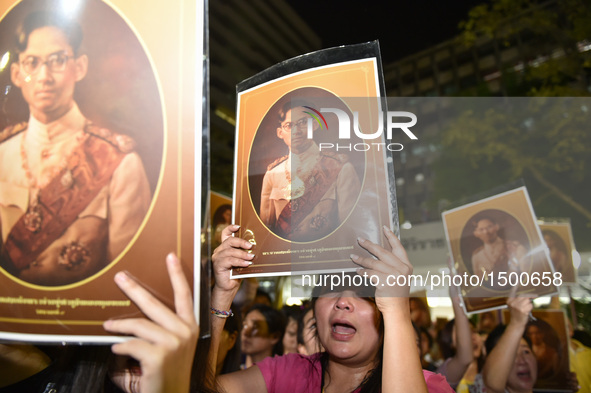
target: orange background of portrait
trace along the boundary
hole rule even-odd
[[[152,203],[146,218],[135,237],[119,258],[94,276],[77,283],[60,287],[41,287],[19,282],[0,272],[0,298],[7,297],[34,299],[52,299],[110,301],[128,301],[127,297],[115,285],[113,278],[118,271],[126,270],[167,305],[173,306],[172,290],[165,265],[165,256],[172,251],[179,255],[188,278],[192,283],[194,275],[193,263],[195,247],[194,217],[195,153],[196,122],[195,107],[203,99],[195,96],[196,79],[201,74],[198,69],[202,55],[196,53],[198,30],[203,28],[203,22],[196,20],[198,2],[187,0],[175,0],[168,2],[153,0],[138,2],[127,0],[114,0],[108,3],[98,2],[111,8],[133,29],[150,61],[158,86],[159,97],[152,97],[163,110],[164,143],[160,148],[163,152]],[[0,337],[14,333],[37,335],[27,339],[35,341],[111,342],[120,340],[107,334],[101,325],[106,319],[141,316],[141,312],[132,304],[125,307],[57,307],[64,314],[40,316],[35,309],[45,309],[55,311],[56,307],[7,304],[0,302]],[[19,2],[0,0],[0,15],[5,15]],[[83,4],[90,7],[99,0],[89,0]],[[59,5],[60,1],[46,1],[45,4]],[[156,20],[158,28],[154,28]]]
[[[570,222],[544,222],[539,224],[540,229],[541,231],[548,230],[554,231],[562,240],[566,248],[566,265],[563,274],[563,282],[566,284],[577,284],[576,276],[577,277],[573,263],[573,251],[576,250],[572,234]]]
[[[538,272],[548,271],[552,272],[548,255],[545,251],[544,245],[531,203],[525,187],[522,187],[509,191],[444,212],[442,216],[447,240],[455,270],[460,274],[466,272],[470,274],[471,269],[466,267],[472,262],[463,260],[461,249],[462,232],[474,215],[482,211],[492,209],[499,210],[513,217],[526,232],[530,250],[537,250],[533,253],[528,253],[527,258],[535,258],[536,263],[535,267]],[[483,287],[477,287],[463,286],[461,292],[467,312],[482,312],[493,309],[505,307],[508,290],[495,290]],[[539,296],[551,294],[556,292],[556,288],[552,286],[539,286],[534,293]],[[519,294],[525,292],[519,290]]]
[[[382,225],[391,227],[392,215],[388,209],[389,197],[386,182],[385,156],[383,152],[366,154],[366,171],[360,196],[351,216],[337,229],[325,238],[304,243],[291,242],[279,237],[267,229],[261,221],[251,200],[250,194],[261,190],[248,190],[248,170],[253,141],[261,123],[271,106],[291,91],[305,87],[312,87],[325,90],[342,99],[351,110],[378,115],[378,100],[369,99],[362,102],[355,100],[348,101],[346,97],[379,97],[376,59],[364,59],[321,67],[290,75],[239,93],[238,100],[237,138],[236,142],[234,198],[235,203],[234,222],[241,225],[241,236],[256,242],[255,257],[249,269],[235,269],[232,274],[244,277],[251,276],[286,275],[311,271],[353,270],[355,266],[350,259],[351,252],[364,253],[355,240],[358,235],[383,245]],[[375,131],[377,118],[360,119],[360,129]],[[318,252],[318,247],[329,248],[346,248],[339,252]],[[365,213],[372,211],[371,215],[361,215],[362,208]],[[278,255],[264,255],[273,252],[282,253]],[[371,191],[372,199],[366,196]]]

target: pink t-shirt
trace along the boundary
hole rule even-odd
[[[264,378],[268,393],[320,393],[321,389],[322,375],[321,364],[319,359],[320,353],[309,356],[297,354],[289,354],[281,356],[269,357],[256,364],[260,370]],[[425,380],[430,393],[454,393],[444,377],[429,371],[423,370]],[[359,389],[352,393],[359,393]]]

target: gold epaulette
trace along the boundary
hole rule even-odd
[[[285,155],[285,156],[279,158],[274,161],[270,164],[268,165],[267,170],[268,171],[269,171],[286,160],[287,160],[288,156],[289,155]]]
[[[20,133],[27,129],[29,123],[25,122],[21,122],[7,127],[0,131],[0,143],[4,143],[3,142]]]
[[[105,128],[100,127],[95,125],[88,121],[85,126],[85,132],[91,135],[101,139],[109,143],[118,149],[121,153],[127,154],[133,152],[135,148],[136,144],[134,140],[129,136],[117,133]]]

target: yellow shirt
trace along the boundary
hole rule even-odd
[[[578,393],[591,393],[591,348],[585,346],[578,341],[571,338],[571,346],[569,346],[569,350],[570,370],[576,374],[578,382],[581,387]]]

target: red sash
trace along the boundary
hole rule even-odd
[[[12,274],[16,274],[21,270],[28,267],[50,244],[60,237],[69,226],[76,220],[78,216],[108,183],[112,175],[125,155],[118,147],[91,132],[89,138],[73,152],[68,161],[67,167],[39,192],[38,210],[42,219],[39,229],[35,231],[28,230],[25,220],[26,213],[18,220],[9,234],[0,258],[0,265]]]
[[[292,228],[296,228],[311,212],[331,186],[335,183],[343,165],[338,159],[330,156],[322,155],[321,158],[314,167],[310,176],[304,181],[305,189],[304,194],[299,198],[290,200],[288,204],[283,209],[277,221],[275,233],[284,238],[289,238],[292,232]]]

